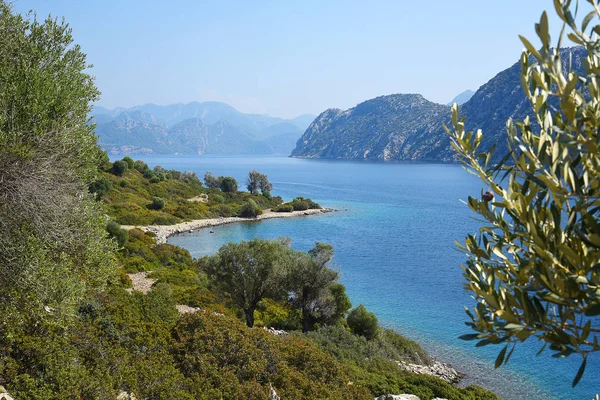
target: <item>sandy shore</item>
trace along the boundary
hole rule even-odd
[[[325,213],[336,211],[327,207],[322,209],[311,209],[303,211],[285,212],[274,212],[270,210],[264,210],[263,214],[255,218],[247,218],[235,217],[194,220],[173,225],[162,225],[136,226],[122,225],[120,228],[130,230],[128,229],[138,228],[145,231],[153,231],[156,235],[156,241],[158,244],[167,242],[168,237],[179,233],[188,232],[208,227],[240,222],[248,222],[276,218],[282,218],[299,217]]]

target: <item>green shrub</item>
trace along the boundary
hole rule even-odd
[[[292,203],[292,204],[294,211],[301,211],[308,210],[309,208],[309,204],[307,201],[294,199],[294,200]]]
[[[112,170],[113,174],[118,175],[116,176],[121,176],[128,170],[128,166],[127,162],[122,160],[118,160],[113,163]]]
[[[374,313],[368,312],[366,308],[361,304],[349,313],[347,320],[348,325],[352,331],[359,336],[364,336],[368,340],[375,338],[378,332],[378,321]]]
[[[115,239],[120,247],[122,247],[127,243],[129,234],[127,230],[121,229],[119,224],[114,221],[109,221],[106,226],[106,229],[109,234],[109,236]]]
[[[215,193],[216,194],[212,194],[209,196],[210,200],[211,200],[217,203],[221,204],[225,202],[225,200],[223,196]]]
[[[157,197],[153,197],[152,200],[152,202],[149,206],[150,209],[156,210],[160,210],[164,208],[165,206],[165,201],[163,198]]]
[[[274,300],[266,298],[260,302],[256,311],[255,312],[255,326],[264,327],[271,327],[276,329],[289,330],[297,330],[301,329],[301,312],[284,302],[278,302]]]
[[[100,178],[93,182],[89,186],[89,191],[96,194],[96,198],[98,199],[108,193],[112,188],[112,184],[106,176],[102,175]]]
[[[274,212],[292,212],[294,211],[294,207],[293,205],[289,203],[284,203],[286,204],[282,204],[274,208],[273,209]]]
[[[241,208],[239,212],[239,216],[245,218],[256,218],[257,216],[262,214],[262,211],[253,200],[250,200],[244,204]]]

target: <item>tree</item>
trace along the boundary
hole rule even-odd
[[[206,172],[204,178],[204,182],[206,187],[209,188],[219,188],[221,183],[217,177],[210,172]]]
[[[259,182],[259,187],[262,195],[267,197],[270,196],[270,193],[273,188],[272,184],[269,181],[266,175],[262,173]]]
[[[248,191],[252,194],[256,194],[260,190],[263,195],[268,196],[272,189],[272,185],[269,181],[266,175],[259,172],[255,170],[249,172],[247,179],[247,187]]]
[[[352,332],[360,336],[364,336],[368,340],[375,338],[378,332],[378,321],[375,315],[367,310],[364,305],[361,304],[350,312],[347,318],[347,322]]]
[[[600,280],[600,153],[598,147],[600,88],[598,73],[600,69],[600,40],[595,32],[600,32],[600,25],[589,24],[600,16],[598,0],[589,1],[594,7],[578,27],[572,12],[574,5],[565,0],[557,0],[554,5],[558,16],[570,31],[568,38],[582,46],[586,54],[582,61],[584,73],[580,75],[571,68],[570,51],[561,50],[562,34],[555,49],[551,48],[547,15],[544,11],[536,30],[543,46],[538,50],[527,39],[520,37],[526,48],[521,57],[521,79],[524,91],[531,104],[533,119],[527,118],[521,122],[507,121],[509,152],[497,165],[493,165],[494,150],[483,151],[479,149],[483,133],[465,132],[465,120],[460,118],[456,104],[452,108],[452,129],[447,129],[459,157],[472,173],[480,178],[487,190],[480,198],[468,197],[468,206],[485,222],[477,234],[469,235],[461,248],[467,253],[467,261],[463,268],[467,289],[477,301],[473,310],[467,312],[471,320],[468,325],[478,333],[462,335],[465,340],[479,340],[478,345],[503,344],[496,361],[496,367],[508,362],[516,343],[533,338],[539,339],[560,357],[578,354],[584,359],[573,381],[573,387],[578,383],[585,369],[588,354],[599,350]]]
[[[128,156],[124,156],[126,157],[123,157],[122,161],[124,161],[127,163],[128,169],[134,169],[135,164],[134,160],[130,157]],[[160,168],[160,166],[156,166],[155,169]]]
[[[74,44],[68,25],[50,18],[40,23],[33,14],[24,17],[14,13],[9,5],[0,0],[0,233],[0,288],[0,324],[13,330],[29,323],[34,325],[42,319],[62,323],[73,314],[78,302],[88,293],[101,289],[111,275],[114,260],[111,255],[115,245],[106,235],[104,214],[87,188],[98,176],[98,167],[106,155],[96,145],[93,124],[87,124],[91,104],[99,95],[91,76],[85,72],[89,66],[79,46]]]
[[[287,286],[292,298],[292,302],[302,311],[302,332],[308,332],[316,322],[326,321],[336,313],[336,300],[332,295],[330,289],[339,277],[339,273],[331,269],[327,265],[333,257],[333,247],[329,244],[317,242],[313,249],[307,253],[296,252],[287,277]]]
[[[232,177],[219,177],[219,181],[220,181],[219,187],[222,192],[234,193],[238,191],[238,185],[236,180]]]
[[[247,188],[250,194],[255,194],[258,192],[259,186],[259,182],[261,178],[262,174],[255,170],[253,170],[249,172],[247,179]]]
[[[281,282],[285,274],[284,269],[285,261],[290,251],[286,242],[281,240],[261,240],[256,238],[248,242],[230,243],[221,247],[216,255],[210,259],[206,268],[207,273],[215,283],[219,287],[224,291],[230,293],[233,302],[244,311],[248,327],[254,326],[254,313],[259,302],[266,297],[278,297],[283,289]]]

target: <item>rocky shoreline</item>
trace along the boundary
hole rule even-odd
[[[249,222],[275,218],[282,218],[299,217],[327,213],[337,211],[334,209],[326,208],[320,209],[310,209],[302,211],[284,212],[274,212],[270,210],[266,210],[260,215],[255,218],[227,217],[194,220],[173,225],[160,225],[138,226],[122,225],[121,228],[128,230],[136,228],[146,231],[152,232],[156,234],[156,244],[166,243],[169,237],[180,233],[189,232],[199,229],[215,226],[239,222]]]

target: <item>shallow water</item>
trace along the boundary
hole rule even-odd
[[[342,274],[342,280],[354,305],[363,304],[378,315],[380,322],[423,344],[430,353],[445,361],[450,362],[467,375],[463,384],[477,384],[492,390],[505,399],[590,399],[600,391],[600,357],[589,358],[587,372],[576,389],[571,389],[570,383],[579,366],[579,358],[552,360],[548,354],[536,357],[539,343],[528,343],[518,346],[508,365],[496,370],[492,367],[500,347],[475,348],[473,343],[456,339],[462,333],[470,333],[464,323],[467,319],[462,306],[473,303],[463,290],[460,264],[465,258],[453,245],[454,240],[461,241],[467,233],[476,231],[477,225],[467,207],[460,200],[480,193],[481,184],[457,165],[433,164],[404,164],[306,160],[275,157],[232,157],[142,156],[150,166],[159,165],[171,169],[194,171],[202,178],[206,170],[218,175],[232,175],[242,185],[249,170],[256,169],[268,175],[274,186],[273,194],[288,199],[298,196],[310,197],[325,206],[336,208],[339,212],[315,216],[290,219],[277,219],[220,226],[195,232],[172,237],[169,242],[187,248],[195,257],[213,253],[223,244],[231,241],[288,236],[293,240],[292,246],[299,250],[309,250],[317,240],[332,243],[336,252],[335,261]]]

